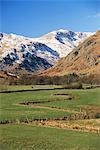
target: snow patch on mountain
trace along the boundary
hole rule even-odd
[[[52,66],[62,57],[64,57],[68,55],[72,50],[74,48],[84,41],[87,38],[93,34],[95,33],[87,32],[76,32],[60,29],[61,30],[54,31],[47,34],[39,38],[30,38],[14,34],[12,34],[0,33],[0,56],[1,66],[5,66],[2,64],[13,66],[19,66],[23,67],[27,70],[35,71],[36,70],[43,69],[41,68],[46,69]]]
[[[26,38],[22,36],[18,36],[13,34],[8,35],[4,33],[4,35],[3,33],[1,37],[0,35],[1,38],[2,36],[0,48],[2,50],[0,50],[2,54],[1,53],[1,58],[4,58],[9,55],[9,56],[12,60],[16,60],[14,62],[16,61],[16,63],[21,63],[25,57],[26,52],[27,53],[31,53],[29,54],[34,55],[32,54],[36,55],[38,57],[42,58],[46,60],[51,64],[54,65],[55,63],[59,58],[59,54],[57,52],[46,45],[38,42],[34,41],[34,39],[30,38]],[[16,56],[17,54],[17,58]]]
[[[95,33],[89,32],[75,32],[67,30],[61,29],[60,30],[54,31],[47,34],[39,38],[36,38],[35,41],[38,41],[45,44],[51,48],[56,50],[58,53],[60,57],[64,57],[68,55],[72,50],[72,49],[76,47],[85,40],[85,39],[94,34]]]

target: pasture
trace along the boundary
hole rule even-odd
[[[0,93],[0,146],[1,150],[13,150],[11,149],[18,150],[28,150],[26,149],[33,150],[93,150],[99,150],[100,146],[100,121],[99,117],[100,111],[100,88],[88,89],[73,90],[61,89],[61,86],[43,86],[38,85],[36,86],[8,86],[4,89],[13,92],[9,93]],[[76,114],[79,115],[79,118],[73,118]],[[19,91],[23,89],[25,91]]]

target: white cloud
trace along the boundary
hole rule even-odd
[[[93,15],[89,15],[88,18],[99,18],[100,16],[100,12]]]

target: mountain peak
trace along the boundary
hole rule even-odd
[[[39,63],[37,62],[37,64],[39,64],[39,67],[35,68],[36,64],[36,61],[38,61],[42,62],[42,68],[45,68],[43,65],[46,65],[46,69],[48,67],[49,67],[53,65],[62,57],[64,57],[68,55],[72,50],[74,48],[82,42],[88,37],[91,35],[92,35],[92,33],[80,32],[74,32],[69,30],[59,29],[59,30],[51,32],[39,38],[30,38],[19,35],[18,35],[11,33],[12,34],[1,33],[0,36],[1,45],[0,46],[0,59],[2,62],[2,64],[13,66],[20,65],[24,63],[22,66],[30,67],[37,70],[41,68],[41,64]],[[35,62],[34,59],[36,60]],[[44,59],[45,61],[42,60]],[[26,64],[27,62],[27,66]],[[45,64],[49,64],[47,65]],[[32,70],[31,68],[30,70]]]
[[[64,32],[64,33],[69,31],[70,30],[66,30],[61,28],[61,29],[56,30],[51,32],[52,33],[53,32],[57,33],[58,32]]]
[[[98,75],[99,82],[100,80],[100,50],[99,52],[100,44],[100,32],[97,32],[97,33],[93,35],[88,38],[82,43],[77,47],[74,49],[73,49],[71,53],[65,57],[59,60],[57,64],[53,67],[48,70],[47,70],[40,75],[58,76],[67,75],[65,74],[74,73],[72,72],[79,74],[81,76],[85,76],[86,74],[86,78],[89,75],[95,75],[96,79]]]

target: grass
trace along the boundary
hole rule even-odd
[[[21,102],[39,100],[46,100],[44,101],[48,100],[48,95],[50,95],[52,96],[49,98],[51,99],[55,99],[55,96],[54,96],[50,94],[53,92],[51,91],[33,91],[31,92],[24,92],[20,93],[22,92],[16,93],[4,93],[0,94],[1,98],[0,99],[0,113],[1,115],[0,120],[7,120],[24,119],[29,118],[27,119],[36,118],[51,118],[64,116],[70,114],[71,112],[69,113],[61,111],[58,112],[57,110],[51,110],[40,108],[34,108],[31,106],[23,106],[15,105]]]
[[[12,86],[8,85],[0,85],[0,91],[10,91],[23,90],[28,90],[41,89],[39,88],[44,89],[48,89],[59,88],[57,87],[61,88],[61,86],[51,85],[40,85],[42,86],[38,85],[20,85],[22,86],[16,85]]]
[[[85,133],[67,130],[62,129],[50,128],[39,127],[35,126],[19,125],[1,125],[1,130],[2,130],[0,138],[0,146],[2,150],[99,150],[100,146],[100,141],[99,143],[100,137],[100,135],[93,133]]]
[[[58,110],[51,110],[44,108],[34,108],[31,106],[21,106],[17,105],[18,103],[28,101],[45,100],[45,101],[50,99],[54,100],[59,98],[60,99],[63,101],[56,101],[42,104],[40,105],[54,107],[60,107],[66,109],[70,108],[78,111],[80,110],[80,107],[85,107],[86,105],[91,106],[95,106],[100,107],[100,97],[99,92],[100,94],[100,90],[98,87],[97,89],[85,90],[52,90],[36,91],[13,93],[0,93],[0,113],[1,115],[0,120],[7,120],[24,119],[29,118],[27,119],[36,118],[53,118],[58,117],[65,116],[72,113],[73,112],[68,113],[61,110],[57,111]],[[67,98],[65,96],[61,96],[53,95],[56,93],[64,93],[69,94],[76,95],[80,98],[73,100],[63,100]]]
[[[24,124],[20,123],[21,124],[16,124],[18,123],[17,121],[29,119],[27,120],[29,121],[35,118],[47,118],[51,119],[58,118],[65,116],[67,116],[74,113],[72,111],[66,112],[61,109],[67,109],[79,112],[81,108],[85,109],[87,107],[95,107],[99,109],[100,111],[100,88],[94,88],[96,89],[72,90],[61,89],[55,90],[45,90],[35,91],[7,93],[0,93],[0,121],[11,120],[17,122],[14,124],[6,124],[0,125],[0,149],[3,150],[58,150],[99,150],[100,146],[100,134],[96,133],[88,133],[76,131],[65,129],[61,129],[45,127],[41,127],[33,125]],[[47,102],[43,104],[35,104],[35,106],[39,105],[40,106],[44,106],[44,108],[40,107],[41,108],[35,107],[34,106],[34,105],[23,106],[18,104],[22,102],[35,101],[41,101],[54,100],[53,102]],[[24,89],[26,90],[31,88],[31,86],[10,86],[9,85],[8,90],[20,90]],[[76,96],[76,99],[72,100],[67,100],[66,96],[58,95],[54,95],[58,93],[62,93],[69,94]],[[45,88],[53,89],[53,87],[51,86],[47,86],[43,87],[38,85],[39,86],[34,86],[34,89]],[[48,107],[52,108],[50,107],[63,108],[58,110],[54,109],[48,109]],[[85,123],[81,121],[75,122],[79,124],[84,126]],[[95,119],[94,121],[94,125],[97,126],[100,124],[95,124]],[[62,101],[55,101],[55,99],[59,99]]]
[[[43,104],[40,105],[47,106],[53,107],[52,106],[63,108],[66,109],[68,108],[73,109],[79,111],[80,111],[80,108],[83,108],[87,106],[93,106],[100,107],[100,96],[99,92],[100,94],[100,89],[96,88],[98,89],[84,90],[61,90],[53,91],[53,93],[62,93],[71,94],[76,96],[77,94],[77,98],[76,99],[71,101],[72,100],[64,100],[62,99],[66,97],[64,97],[60,96],[62,100],[63,101],[54,102],[56,101],[52,102]],[[59,96],[56,96],[57,99]]]

